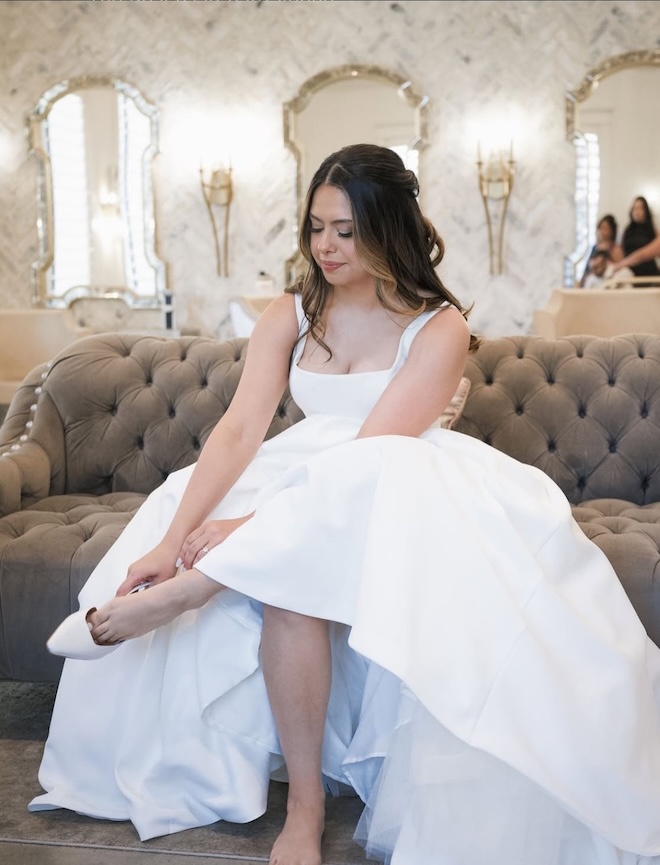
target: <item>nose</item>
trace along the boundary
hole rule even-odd
[[[324,253],[333,251],[335,248],[334,231],[330,227],[325,229],[319,234],[317,236],[317,242],[319,251]]]

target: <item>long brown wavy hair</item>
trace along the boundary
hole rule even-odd
[[[458,300],[443,284],[435,270],[444,256],[444,244],[431,222],[422,215],[417,199],[419,186],[415,173],[406,168],[401,158],[388,148],[370,144],[348,145],[323,160],[311,181],[299,230],[299,248],[308,264],[307,273],[285,291],[301,294],[302,306],[313,338],[331,354],[330,349],[323,341],[324,331],[322,316],[331,288],[312,255],[310,242],[311,230],[310,211],[315,190],[324,183],[334,186],[345,192],[351,206],[355,249],[365,270],[374,277],[376,294],[383,307],[392,312],[414,317],[428,309],[435,309],[447,303],[457,308],[467,320],[470,309],[463,308]],[[471,333],[469,350],[474,351],[481,341]]]

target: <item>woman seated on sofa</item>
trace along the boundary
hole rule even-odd
[[[561,865],[596,862],[660,864],[660,652],[650,640],[606,557],[575,525],[566,497],[547,475],[470,436],[433,426],[458,386],[473,339],[462,307],[435,272],[444,252],[441,238],[419,209],[417,179],[393,151],[374,145],[352,145],[328,156],[312,179],[301,222],[300,245],[309,269],[297,285],[269,305],[255,326],[234,400],[207,440],[196,465],[172,473],[148,498],[79,594],[81,607],[48,643],[53,651],[81,659],[66,661],[40,773],[45,792],[30,803],[33,810],[63,807],[97,817],[132,821],[143,839],[223,820],[246,823],[264,814],[270,777],[288,778],[287,818],[270,856],[270,865],[320,865],[326,790],[354,789],[366,804],[357,833],[371,855],[412,865],[445,862],[490,865]],[[287,383],[306,418],[264,443],[264,436]]]

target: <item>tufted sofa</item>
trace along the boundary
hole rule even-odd
[[[146,497],[170,472],[193,462],[216,420],[225,412],[240,375],[246,340],[217,341],[200,337],[169,338],[107,333],[81,339],[29,374],[14,397],[0,435],[0,678],[33,681],[57,681],[62,661],[47,654],[44,642],[57,624],[77,606],[77,594],[88,575]],[[660,336],[630,335],[608,338],[575,336],[552,340],[526,336],[485,340],[465,368],[472,388],[456,431],[476,437],[548,473],[566,493],[581,527],[608,555],[651,637],[660,645],[660,588],[655,586],[660,560]],[[269,429],[269,437],[299,419],[301,413],[286,394]]]

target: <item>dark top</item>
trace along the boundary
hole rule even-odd
[[[624,257],[649,243],[656,238],[650,226],[640,223],[631,222],[624,231],[622,239],[622,245]],[[660,275],[660,270],[654,258],[650,260],[633,266],[631,268],[635,276],[656,276]]]

